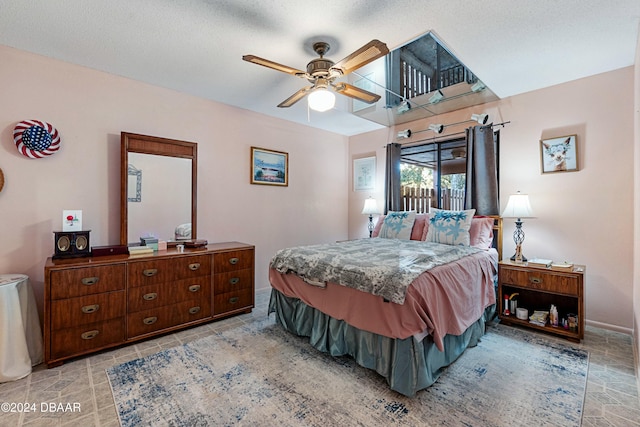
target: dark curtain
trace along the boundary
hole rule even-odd
[[[477,126],[466,128],[467,154],[466,186],[465,193],[465,209],[476,208],[476,215],[499,215],[497,156],[497,148],[494,139],[492,126]]]
[[[385,214],[389,211],[401,211],[401,197],[400,193],[401,183],[400,165],[401,151],[401,145],[397,143],[389,143],[386,148],[386,163],[385,186],[385,197],[386,201],[385,208]]]

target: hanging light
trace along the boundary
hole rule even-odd
[[[312,91],[312,92],[308,97],[308,102],[309,108],[319,112],[323,112],[328,110],[334,107],[335,103],[335,97],[334,93],[323,87],[320,87]]]

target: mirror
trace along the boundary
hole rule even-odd
[[[162,240],[174,240],[176,230],[179,226],[182,233],[190,228],[190,234],[182,237],[197,239],[197,143],[122,132],[121,137],[121,217],[120,244],[139,243],[141,236],[153,235]]]

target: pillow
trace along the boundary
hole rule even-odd
[[[460,211],[451,211],[445,210],[433,209],[429,214],[429,226],[426,241],[454,245],[459,245],[470,246],[470,236],[469,231],[472,219],[476,209]]]
[[[378,237],[408,240],[410,239],[412,230],[416,215],[416,211],[410,211],[398,212],[390,211],[386,215],[379,233]]]
[[[420,240],[424,240],[426,235],[426,227],[428,227],[428,214],[416,214],[415,221],[412,230],[410,239],[419,241]],[[372,237],[379,237],[380,230],[384,221],[385,215],[379,216],[376,224],[372,233]]]
[[[470,237],[470,246],[485,250],[491,248],[493,243],[493,231],[494,219],[490,217],[475,216],[472,219],[469,231]]]

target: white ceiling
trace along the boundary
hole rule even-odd
[[[322,1],[274,0],[0,0],[0,44],[69,62],[345,135],[353,135],[376,129],[382,126],[348,113],[348,98],[338,95],[336,108],[326,113],[309,112],[303,100],[287,110],[275,106],[308,83],[304,80],[243,61],[242,55],[252,54],[302,70],[316,56],[310,46],[315,40],[330,41],[331,49],[327,56],[336,62],[374,38],[381,40],[392,50],[432,30],[452,53],[501,98],[632,65],[634,61],[640,18],[640,0],[486,0],[478,3],[465,0],[326,0]]]

